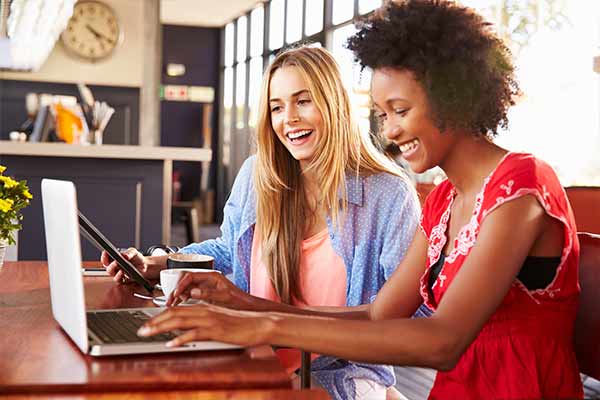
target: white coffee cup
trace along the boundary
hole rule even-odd
[[[208,255],[189,253],[191,254],[179,253],[174,253],[168,255],[166,263],[168,269],[185,269],[189,268],[206,269],[213,269],[214,262],[214,258]]]
[[[207,273],[216,272],[220,273],[220,271],[210,270],[211,269],[185,268],[178,268],[174,269],[164,269],[160,271],[160,284],[165,297],[168,298],[172,291],[176,288],[179,281],[185,272],[196,273]]]

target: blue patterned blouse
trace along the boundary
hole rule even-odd
[[[390,276],[404,256],[418,223],[420,208],[415,192],[408,182],[387,172],[364,177],[349,174],[346,179],[348,205],[346,215],[342,217],[342,229],[337,231],[329,218],[327,224],[334,251],[344,260],[347,274],[347,306],[355,306],[372,302],[383,284]],[[214,267],[227,275],[240,288],[248,292],[249,286],[251,251],[256,217],[256,196],[253,179],[255,155],[244,162],[236,178],[229,198],[224,208],[224,218],[221,227],[222,237],[188,245],[180,252],[206,254],[215,257]],[[330,392],[334,399],[354,399],[354,387],[353,378],[371,379],[387,387],[396,383],[392,368],[386,366],[356,363],[321,355],[312,364],[312,374],[314,379]]]

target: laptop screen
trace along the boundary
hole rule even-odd
[[[83,352],[88,352],[88,341],[83,283],[81,268],[82,263],[75,187],[72,182],[44,179],[41,185],[44,223],[48,262],[51,303],[54,318]]]

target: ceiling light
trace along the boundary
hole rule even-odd
[[[60,34],[65,28],[73,12],[73,7],[76,0],[56,0],[52,1],[36,0],[0,0],[0,9],[5,10],[0,15],[4,20],[4,25],[0,17],[0,41],[4,42],[0,48],[4,49],[0,54],[2,58],[0,65],[5,68],[25,70],[36,70],[40,68],[47,58]],[[3,30],[8,38],[2,38]],[[8,15],[6,15],[6,9],[8,9]]]

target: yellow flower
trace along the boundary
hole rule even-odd
[[[6,169],[6,167],[1,165],[0,166],[0,173],[3,173]]]
[[[11,209],[14,202],[13,200],[9,199],[3,200],[5,199],[0,199],[0,211],[4,212],[8,212]]]
[[[18,186],[18,182],[9,177],[4,176],[0,176],[0,181],[4,182],[4,187],[8,189],[14,187]]]
[[[31,194],[26,188],[23,192],[23,195],[28,199],[32,199],[33,196]]]

